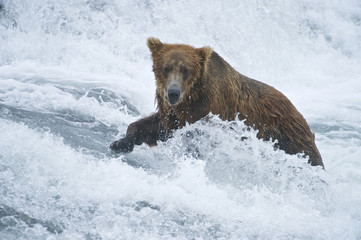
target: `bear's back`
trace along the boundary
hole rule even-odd
[[[274,88],[264,83],[247,77],[241,74],[232,67],[221,57],[214,51],[210,58],[202,80],[210,90],[210,112],[219,116],[224,120],[233,120],[237,114],[240,120],[245,120],[245,124],[259,130],[257,137],[267,140],[278,140],[278,147],[290,154],[295,154],[303,151],[310,156],[312,165],[323,165],[321,157],[314,142],[314,136],[304,118],[286,96]]]

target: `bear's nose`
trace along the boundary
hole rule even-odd
[[[178,100],[180,96],[180,89],[176,86],[171,86],[168,90],[168,96],[170,104],[175,104]]]

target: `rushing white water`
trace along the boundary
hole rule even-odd
[[[357,0],[335,1],[308,0],[296,1],[194,1],[36,0],[0,0],[0,239],[263,239],[361,239],[361,3]],[[107,149],[110,143],[124,135],[128,124],[155,111],[154,98],[155,84],[149,50],[145,43],[148,36],[155,36],[165,42],[190,44],[198,47],[209,45],[241,73],[276,87],[287,96],[304,116],[316,134],[316,143],[322,155],[326,170],[308,165],[306,159],[274,150],[271,143],[258,140],[254,131],[247,130],[242,122],[222,122],[215,115],[209,123],[201,121],[177,131],[173,138],[157,147],[137,146],[131,154],[114,154]],[[247,136],[248,140],[240,141],[241,136]]]

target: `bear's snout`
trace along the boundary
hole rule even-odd
[[[168,93],[169,103],[173,105],[174,104],[178,101],[181,93],[180,88],[176,85],[175,84],[171,85],[168,89]]]

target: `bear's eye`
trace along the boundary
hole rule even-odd
[[[168,67],[164,67],[163,70],[163,74],[166,78],[169,72],[170,72],[170,68]]]
[[[189,70],[187,68],[183,67],[181,70],[184,78],[185,80],[187,78],[189,74]]]

